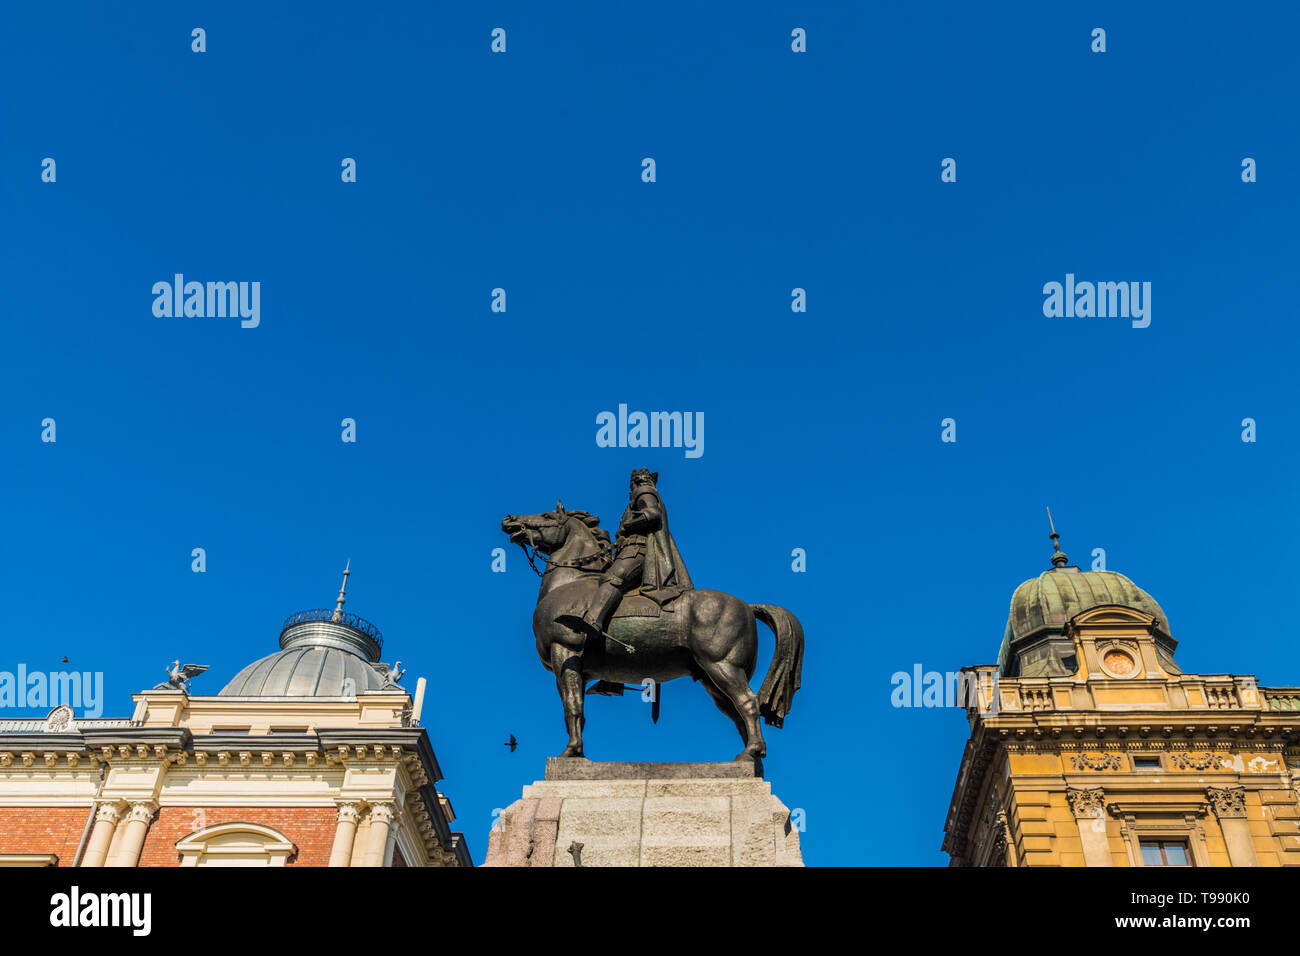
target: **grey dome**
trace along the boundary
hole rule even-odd
[[[349,697],[359,693],[382,689],[388,668],[377,668],[383,638],[370,623],[352,614],[339,614],[335,609],[300,612],[287,620],[280,636],[281,650],[245,666],[217,695],[229,697]]]

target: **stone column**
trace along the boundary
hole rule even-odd
[[[1105,796],[1102,788],[1081,788],[1067,787],[1066,796],[1080,835],[1085,867],[1108,867],[1113,865],[1107,839],[1105,811]]]
[[[137,865],[150,822],[159,808],[156,802],[150,800],[132,803],[117,855],[112,865],[119,867],[133,867]]]
[[[370,826],[367,847],[363,865],[369,867],[383,867],[386,851],[390,826],[395,814],[395,805],[391,802],[371,804],[370,815]]]
[[[1206,793],[1209,802],[1217,817],[1226,845],[1230,863],[1234,867],[1258,866],[1258,862],[1245,811],[1244,788],[1239,786],[1220,788],[1207,788]]]
[[[361,805],[357,802],[347,802],[338,804],[337,825],[328,865],[332,867],[348,867],[352,858],[354,838],[361,813]]]
[[[114,803],[100,803],[96,809],[94,826],[81,861],[79,865],[83,867],[100,867],[104,866],[109,848],[122,811],[121,805]]]

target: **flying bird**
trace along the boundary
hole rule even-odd
[[[512,753],[517,749],[518,742],[514,735],[510,733],[509,740],[503,744],[505,746],[509,748]]]
[[[70,662],[68,656],[63,656],[65,657],[62,657],[61,663],[68,663]]]

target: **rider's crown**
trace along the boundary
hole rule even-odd
[[[656,486],[659,477],[657,472],[650,472],[647,468],[642,468],[631,472],[630,483],[633,485],[648,483]]]

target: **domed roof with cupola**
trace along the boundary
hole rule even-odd
[[[357,615],[343,612],[350,562],[334,608],[302,611],[285,620],[279,639],[280,651],[248,664],[219,692],[218,696],[252,698],[281,697],[348,697],[393,686],[388,680],[388,666],[379,663],[383,637],[374,625]]]
[[[1176,645],[1171,636],[1167,617],[1157,601],[1123,574],[1105,570],[1085,571],[1069,564],[1068,556],[1059,548],[1059,536],[1053,528],[1050,537],[1053,542],[1052,568],[1021,584],[1013,594],[998,661],[999,672],[1004,676],[1047,677],[1066,676],[1074,672],[1073,643],[1065,634],[1068,623],[1082,613],[1096,608],[1113,606],[1131,609],[1153,618],[1152,625],[1168,655],[1162,654],[1162,662],[1172,668],[1172,651]]]

